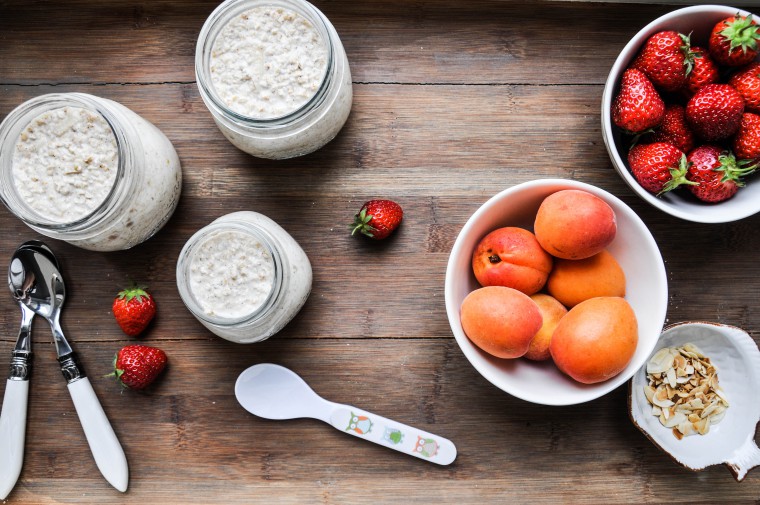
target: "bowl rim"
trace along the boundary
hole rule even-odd
[[[605,83],[601,103],[602,136],[606,148],[612,162],[613,167],[633,191],[649,204],[671,215],[687,221],[709,224],[726,223],[740,220],[760,212],[760,206],[754,209],[749,207],[743,212],[734,213],[729,216],[713,214],[697,215],[682,210],[655,196],[641,187],[632,175],[625,162],[620,156],[614,140],[614,129],[611,122],[610,110],[619,79],[626,67],[633,58],[648,37],[663,29],[662,25],[685,14],[704,13],[732,15],[738,13],[745,16],[754,14],[743,9],[722,5],[710,4],[690,6],[678,9],[665,14],[653,20],[635,34],[621,50],[612,66]]]
[[[457,344],[470,364],[489,382],[503,391],[522,400],[537,404],[555,406],[576,405],[597,399],[624,384],[637,372],[656,346],[666,319],[668,304],[668,289],[667,276],[662,256],[655,240],[648,228],[635,211],[619,198],[605,190],[587,183],[569,179],[547,178],[528,181],[514,185],[501,191],[490,198],[484,203],[469,217],[458,234],[450,253],[445,276],[444,295],[448,322]],[[463,254],[465,233],[484,215],[488,212],[504,198],[526,189],[556,187],[556,191],[564,189],[578,189],[587,191],[619,207],[646,232],[641,238],[646,241],[649,248],[657,254],[656,276],[662,280],[663,287],[659,305],[660,311],[652,317],[660,322],[660,331],[647,347],[636,348],[641,354],[643,361],[635,366],[629,366],[628,373],[622,373],[603,382],[586,387],[587,394],[579,395],[581,399],[538,399],[522,393],[509,390],[502,385],[497,374],[491,373],[481,362],[480,352],[465,335],[459,322],[459,305],[453,301],[455,258]]]

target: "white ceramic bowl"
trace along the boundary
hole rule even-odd
[[[760,465],[760,450],[753,440],[757,424],[760,420],[760,403],[757,398],[760,387],[760,352],[756,343],[747,333],[736,327],[711,323],[681,323],[670,326],[663,332],[659,342],[652,354],[664,347],[676,347],[692,342],[706,355],[717,368],[719,383],[729,401],[729,407],[723,420],[710,428],[706,435],[692,435],[677,441],[671,429],[663,427],[657,417],[651,414],[652,408],[644,396],[643,389],[647,382],[645,365],[632,377],[629,393],[629,413],[632,421],[655,445],[668,454],[678,463],[694,471],[716,464],[726,464],[737,480],[742,480],[750,469]]]
[[[598,398],[627,381],[642,365],[651,353],[663,328],[668,301],[666,272],[657,244],[641,219],[623,202],[606,191],[584,183],[559,179],[544,179],[520,184],[505,190],[490,199],[477,210],[466,223],[457,238],[451,252],[445,277],[445,303],[450,326],[458,344],[466,357],[477,371],[493,384],[509,394],[533,403],[549,405],[568,405],[582,403]],[[517,226],[532,230],[536,213],[544,197],[563,189],[578,189],[587,191],[601,198],[610,205],[616,214],[618,229],[615,239],[608,248],[624,270],[627,279],[626,298],[635,312],[638,322],[639,337],[637,349],[629,365],[617,376],[601,383],[590,385],[580,384],[561,373],[551,361],[536,362],[521,358],[509,360],[494,357],[476,347],[465,335],[460,322],[460,306],[466,295],[480,286],[474,276],[471,265],[472,254],[479,240],[492,230],[506,226]]]
[[[643,199],[655,207],[669,214],[685,220],[704,223],[720,223],[738,220],[760,212],[760,182],[757,175],[748,177],[746,187],[740,189],[734,197],[718,204],[707,204],[701,202],[680,190],[673,191],[658,197],[648,192],[638,184],[628,168],[627,155],[628,145],[624,142],[621,130],[612,124],[611,115],[611,105],[618,91],[622,74],[633,60],[646,40],[655,33],[664,30],[674,30],[687,34],[692,32],[691,42],[705,47],[712,27],[721,19],[737,14],[748,15],[748,12],[733,7],[713,5],[701,5],[679,9],[657,18],[637,33],[624,48],[614,63],[607,79],[603,92],[601,116],[603,137],[614,168],[629,186]]]

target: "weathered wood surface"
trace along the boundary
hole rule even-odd
[[[173,220],[155,238],[128,252],[98,254],[49,240],[63,262],[69,294],[62,320],[123,443],[130,463],[131,487],[124,496],[111,489],[96,470],[58,370],[46,323],[37,321],[25,467],[8,503],[511,503],[756,502],[760,499],[760,472],[737,484],[723,466],[696,474],[678,467],[641,435],[627,419],[625,387],[583,406],[556,408],[532,405],[504,394],[472,370],[451,336],[444,308],[443,283],[448,253],[459,229],[478,206],[501,189],[536,178],[559,177],[593,183],[619,196],[647,222],[663,253],[670,285],[669,321],[706,320],[742,326],[758,339],[760,315],[755,309],[760,241],[758,216],[722,226],[682,222],[650,207],[634,195],[612,169],[601,138],[599,112],[603,83],[617,52],[637,29],[673,7],[559,2],[382,2],[326,1],[317,3],[338,28],[352,65],[355,105],[346,127],[332,143],[311,156],[279,163],[254,159],[236,150],[220,135],[198,95],[193,72],[194,38],[216,2],[132,1],[0,2],[0,119],[23,100],[51,91],[84,91],[120,101],[159,126],[175,144],[184,168],[183,196]],[[193,232],[225,212],[255,209],[280,222],[303,246],[315,266],[313,293],[300,315],[275,338],[257,345],[235,346],[211,335],[185,311],[175,287],[174,270],[178,251]],[[269,360],[294,368],[324,397],[364,408],[453,439],[460,452],[455,464],[440,468],[343,435],[316,421],[270,422],[253,417],[238,406],[231,391],[235,378],[248,365]],[[161,382],[143,394],[125,393],[104,377],[115,350],[129,342],[111,318],[110,298],[128,278],[149,283],[158,299],[159,315],[143,342],[165,348],[172,364]],[[364,200],[380,195],[397,199],[405,209],[405,223],[393,239],[377,244],[349,237],[346,225]],[[0,258],[8,258],[18,242],[39,237],[2,208]],[[18,310],[8,294],[0,297],[0,356],[9,354],[18,328]]]

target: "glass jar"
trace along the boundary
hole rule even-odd
[[[62,240],[86,249],[104,251],[128,249],[146,240],[163,227],[175,210],[181,192],[182,176],[179,158],[171,143],[159,129],[126,107],[114,101],[82,93],[56,93],[43,95],[24,102],[10,113],[0,125],[0,198],[9,210],[35,231],[52,238]],[[92,167],[68,166],[72,159],[84,160],[85,165],[105,152],[110,151],[114,167],[100,165],[108,176],[105,180],[83,179],[70,186],[68,178],[98,172]],[[53,158],[64,152],[43,171],[34,173],[35,160],[44,160],[45,156]],[[90,123],[101,124],[100,136],[93,134]],[[32,157],[29,162],[14,158],[17,152]],[[53,208],[60,209],[60,214],[54,216],[46,211]],[[78,185],[79,193],[71,188]]]
[[[252,343],[264,340],[278,332],[298,313],[310,294],[312,281],[312,269],[308,258],[295,239],[274,221],[262,214],[250,211],[241,211],[222,216],[198,231],[189,239],[181,251],[177,262],[176,275],[179,293],[188,310],[210,331],[227,340],[238,343]]]
[[[347,120],[352,105],[352,84],[348,60],[344,48],[334,27],[322,12],[305,0],[227,0],[217,7],[206,21],[200,33],[196,47],[195,70],[200,94],[218,126],[227,139],[238,148],[254,156],[271,159],[284,159],[302,155],[315,151],[334,138]],[[295,13],[307,20],[318,34],[322,44],[326,46],[326,66],[317,90],[305,103],[276,117],[242,110],[239,105],[231,106],[221,98],[212,81],[212,50],[219,35],[230,22],[247,15],[251,10],[263,8],[281,9]],[[229,79],[234,82],[239,76],[239,82],[251,81],[251,72],[248,68],[243,74]],[[287,52],[288,47],[272,49],[270,45],[270,51],[276,55]],[[284,62],[283,68],[298,67],[298,72],[309,65],[294,65]],[[272,64],[271,60],[260,64],[265,66]],[[241,37],[245,34],[241,31],[234,34]],[[228,69],[224,71],[232,72],[241,70]],[[279,74],[275,79],[284,79]]]

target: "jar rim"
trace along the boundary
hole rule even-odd
[[[274,239],[266,230],[251,223],[236,220],[222,222],[214,221],[195,232],[187,241],[180,252],[177,262],[176,271],[176,278],[180,297],[187,308],[194,316],[207,323],[222,327],[232,327],[255,321],[269,312],[277,301],[282,290],[284,269],[281,255]],[[189,270],[195,249],[205,242],[213,233],[220,233],[232,231],[240,232],[249,236],[260,242],[272,259],[274,271],[272,286],[264,301],[255,309],[251,312],[242,316],[232,318],[228,317],[210,316],[206,313],[192,292],[189,281],[190,275]]]
[[[78,219],[70,221],[57,221],[45,219],[35,211],[30,206],[23,198],[16,194],[16,187],[12,180],[13,159],[11,154],[5,153],[1,169],[3,181],[0,199],[16,216],[29,226],[52,231],[73,230],[82,228],[103,217],[115,204],[120,196],[118,189],[125,177],[127,160],[129,156],[126,138],[126,133],[113,113],[101,104],[98,97],[84,93],[51,93],[38,96],[25,101],[9,113],[0,125],[0,146],[11,140],[15,143],[23,130],[30,122],[43,113],[67,107],[81,108],[98,115],[105,120],[114,136],[117,150],[117,162],[116,175],[108,193],[102,201],[91,211]]]
[[[320,10],[306,0],[226,0],[217,7],[205,21],[197,40],[195,58],[195,70],[197,83],[203,98],[207,99],[207,104],[231,121],[255,128],[275,128],[293,124],[320,106],[326,98],[329,90],[335,65],[335,46],[326,19]],[[327,49],[327,61],[319,88],[311,98],[295,109],[283,115],[270,118],[263,118],[245,115],[230,108],[217,94],[210,77],[210,54],[219,32],[237,15],[251,9],[264,6],[279,6],[292,10],[306,18],[317,30]]]

